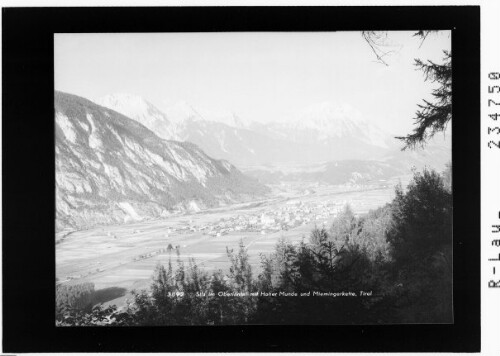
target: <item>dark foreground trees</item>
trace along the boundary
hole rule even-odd
[[[452,194],[445,184],[441,176],[435,172],[424,170],[424,172],[415,174],[414,181],[407,187],[407,192],[403,193],[400,188],[396,190],[396,197],[393,202],[391,227],[387,235],[387,241],[392,245],[393,267],[395,277],[401,287],[399,293],[398,304],[404,312],[404,322],[425,322],[430,315],[435,322],[452,322]]]
[[[392,203],[357,218],[347,206],[338,216],[330,229],[314,229],[308,239],[294,245],[284,240],[280,241],[271,255],[261,255],[261,271],[256,277],[252,270],[245,247],[241,242],[238,251],[227,250],[230,266],[228,272],[218,271],[209,274],[202,271],[192,262],[186,266],[178,259],[175,263],[176,267],[157,265],[150,290],[135,293],[133,302],[120,312],[114,307],[87,309],[68,309],[57,317],[57,325],[217,325],[240,324],[367,324],[390,323],[452,323],[452,205],[451,192],[440,175],[433,171],[425,171],[416,174],[404,193],[401,188],[396,189],[396,196]]]

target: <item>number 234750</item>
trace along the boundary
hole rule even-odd
[[[500,94],[500,85],[488,85],[488,94]],[[488,135],[500,135],[500,127],[497,126],[493,127],[488,126]],[[488,75],[489,80],[496,81],[500,81],[500,72],[490,72]],[[488,108],[493,108],[498,105],[500,106],[500,98],[494,100],[488,98]],[[487,144],[489,148],[496,148],[500,149],[500,140],[496,141],[490,139]],[[500,114],[498,113],[492,113],[487,115],[494,121],[497,121]]]

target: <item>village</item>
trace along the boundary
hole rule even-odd
[[[296,227],[311,224],[315,224],[319,226],[327,225],[329,220],[333,217],[345,206],[346,201],[310,201],[306,202],[300,201],[290,201],[282,206],[266,209],[258,213],[248,214],[240,214],[225,218],[220,218],[218,221],[201,225],[196,225],[192,224],[192,220],[185,222],[179,227],[167,229],[167,234],[180,233],[200,232],[213,237],[219,237],[234,232],[257,232],[263,235],[280,231],[287,231]]]

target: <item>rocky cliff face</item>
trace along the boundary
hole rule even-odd
[[[227,161],[213,159],[192,143],[163,140],[143,125],[113,110],[105,108],[79,96],[55,92],[56,179],[56,214],[58,230],[68,227],[83,228],[101,224],[116,223],[166,216],[177,211],[196,210],[221,204],[245,200],[267,193],[267,188],[254,179],[247,177]]]

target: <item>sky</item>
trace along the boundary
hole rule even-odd
[[[217,111],[231,111],[248,120],[263,122],[288,120],[307,108],[325,102],[348,104],[360,111],[365,118],[373,121],[382,128],[394,134],[406,134],[411,130],[417,105],[424,99],[431,99],[432,84],[424,81],[424,75],[413,66],[415,57],[441,62],[444,50],[451,50],[451,34],[447,31],[431,34],[424,41],[411,35],[415,32],[391,31],[383,39],[383,50],[389,52],[384,58],[388,65],[378,62],[371,48],[363,39],[360,32],[187,33],[87,34],[56,34],[54,39],[55,63],[55,89],[92,99],[115,93],[129,93],[141,96],[161,109],[183,100],[196,108]]]

